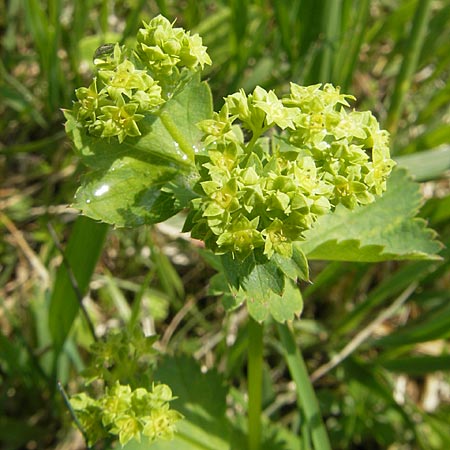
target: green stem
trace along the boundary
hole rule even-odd
[[[88,445],[89,441],[89,438],[85,430],[79,421],[77,416],[70,402],[70,400],[61,383],[58,380],[57,385],[57,387],[62,396],[66,406],[75,424],[82,434],[86,444],[86,448],[89,450],[93,447]]]
[[[163,110],[160,114],[159,117],[164,126],[174,140],[179,146],[180,150],[193,162],[195,158],[194,150],[189,142],[185,138],[178,128],[168,112]]]
[[[267,128],[268,127],[264,128],[258,132],[253,131],[252,137],[251,139],[247,144],[245,148],[247,155],[251,154],[251,151],[259,138],[267,129]]]
[[[262,400],[262,380],[263,358],[263,326],[250,317],[248,325],[248,450],[259,450],[261,442],[261,422]]]
[[[245,149],[246,156],[245,157],[242,161],[241,163],[241,167],[245,167],[252,153],[252,150],[258,140],[265,132],[271,128],[271,126],[267,126],[257,131],[252,130],[252,137],[250,141],[246,144]]]
[[[283,345],[285,356],[292,378],[296,385],[297,389],[297,401],[299,406],[303,411],[315,450],[331,450],[331,447],[325,426],[322,420],[317,399],[303,358],[296,344],[291,331],[287,325],[277,323],[277,328]]]
[[[431,11],[431,0],[422,0],[417,2],[417,7],[409,37],[407,41],[407,46],[401,66],[397,77],[396,82],[392,96],[387,117],[387,129],[394,135],[398,127],[398,123],[402,113],[405,96],[410,87],[412,78],[414,73],[417,68],[418,61],[427,30],[427,26]]]

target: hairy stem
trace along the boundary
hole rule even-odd
[[[263,326],[250,317],[248,325],[248,446],[249,450],[259,450],[261,442],[261,422],[262,400],[262,384],[263,354]]]

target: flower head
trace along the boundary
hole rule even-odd
[[[369,112],[347,111],[348,101],[352,96],[344,94],[330,84],[304,87],[292,83],[289,95],[280,100],[274,92],[257,87],[249,96],[242,90],[227,97],[224,106],[212,119],[201,122],[198,127],[203,131],[206,154],[198,159],[200,178],[197,188],[199,198],[194,200],[190,223],[193,237],[205,240],[207,246],[217,253],[230,253],[242,259],[257,248],[263,248],[264,254],[270,258],[275,252],[287,258],[292,254],[292,243],[304,239],[304,232],[311,228],[319,217],[332,211],[339,204],[352,208],[370,203],[385,190],[386,180],[394,164],[389,156],[388,133],[380,129],[375,117]],[[273,129],[271,138],[261,137],[268,129]],[[240,125],[251,133],[236,132]]]
[[[76,93],[77,101],[74,105],[73,110],[78,121],[91,135],[103,138],[117,137],[121,144],[127,137],[135,137],[140,135],[139,122],[148,114],[155,114],[170,97],[174,88],[189,76],[204,68],[211,61],[199,35],[192,35],[181,28],[176,28],[163,16],[159,15],[144,25],[137,33],[137,45],[135,50],[118,44],[107,44],[98,48],[94,57],[95,77],[90,86],[77,89]]]
[[[203,69],[205,65],[210,65],[211,61],[209,56],[206,51],[206,47],[203,46],[201,37],[197,34],[193,35],[181,28],[177,28],[164,17],[160,15],[153,19],[148,23],[143,22],[143,28],[140,29],[137,36],[137,53],[143,62],[152,72],[157,79],[170,75],[184,67],[190,70],[196,70],[199,65]]]

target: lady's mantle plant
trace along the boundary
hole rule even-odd
[[[398,202],[387,195],[381,197],[394,164],[389,155],[388,136],[370,112],[359,112],[350,108],[351,95],[341,94],[338,88],[329,84],[304,87],[291,83],[289,92],[281,97],[258,86],[248,95],[242,90],[226,97],[220,112],[213,112],[208,84],[200,81],[200,72],[211,62],[200,37],[175,26],[159,15],[139,30],[134,47],[111,45],[100,47],[94,59],[94,78],[90,86],[76,90],[77,100],[71,111],[66,111],[66,128],[80,157],[92,170],[86,174],[76,195],[76,204],[87,216],[119,226],[135,226],[160,222],[185,209],[189,209],[184,228],[217,255],[219,274],[210,282],[214,291],[222,294],[225,307],[230,310],[244,303],[254,320],[262,321],[270,315],[281,323],[301,313],[302,298],[296,282],[308,278],[307,256],[320,249],[336,259],[379,260],[394,256],[401,258],[427,258],[439,248],[420,222],[410,220],[416,211],[418,203],[408,207],[387,231],[366,233],[364,240],[358,234],[372,219],[380,231],[386,222],[384,215],[393,216]],[[133,417],[149,415],[137,405],[144,399],[151,403],[158,395],[153,391],[133,390],[119,383],[110,385],[103,399],[95,401],[82,395],[75,399],[74,407],[80,411],[86,408],[96,414],[114,399]],[[249,449],[259,447],[258,402],[252,400],[256,392],[249,401]],[[318,240],[322,223],[346,223],[349,210],[356,211],[352,217],[353,227]],[[107,414],[102,416],[103,426],[115,433],[129,419],[118,420]],[[151,427],[141,421],[131,435],[152,434]],[[260,360],[249,364],[249,378],[260,377]],[[252,325],[250,336],[262,343],[262,333]],[[324,450],[329,446],[322,434],[318,441]],[[316,244],[311,250],[307,244],[316,232]],[[262,359],[261,345],[250,342]],[[249,387],[260,384],[260,378],[249,380]],[[172,394],[165,390],[161,399],[170,400]],[[396,184],[404,184],[405,177],[401,174]],[[364,258],[355,257],[355,248]],[[309,408],[312,418],[318,411]]]
[[[232,308],[248,300],[249,311],[258,321],[270,314],[282,321],[301,311],[301,297],[294,284],[297,278],[308,278],[306,258],[298,245],[319,217],[331,213],[339,203],[350,209],[370,203],[386,189],[386,181],[394,164],[389,155],[388,136],[371,113],[351,110],[348,101],[355,99],[329,84],[305,87],[292,83],[288,94],[280,99],[274,92],[258,87],[248,95],[242,90],[226,97],[220,112],[212,112],[209,85],[200,81],[200,70],[212,63],[200,38],[175,26],[159,15],[138,31],[135,48],[117,45],[99,49],[94,60],[95,77],[89,88],[80,88],[72,111],[66,111],[66,128],[82,158],[94,171],[87,175],[77,195],[77,205],[89,216],[120,226],[132,226],[164,220],[184,208],[191,209],[184,228],[216,254],[221,255],[231,294],[225,297],[226,307]]]

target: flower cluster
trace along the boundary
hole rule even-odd
[[[203,69],[206,64],[210,66],[211,60],[206,51],[206,47],[203,46],[201,37],[197,34],[193,35],[181,28],[174,28],[172,24],[164,17],[160,15],[151,20],[147,25],[144,21],[144,27],[139,30],[137,37],[138,44],[136,52],[155,77],[159,79],[170,76],[184,68],[196,71],[199,65]]]
[[[137,123],[148,114],[156,113],[172,94],[173,90],[183,77],[188,77],[211,62],[199,35],[192,35],[181,28],[175,28],[165,17],[157,16],[148,23],[143,23],[144,27],[139,30],[137,37],[137,46],[135,50],[119,45],[105,45],[99,48],[94,58],[95,76],[90,86],[76,89],[77,101],[74,106],[73,111],[78,122],[92,135],[104,138],[117,137],[121,144],[127,136],[134,137],[142,134]]]
[[[377,121],[371,112],[346,111],[348,95],[340,94],[339,89],[329,84],[303,87],[291,83],[290,95],[280,100],[273,91],[267,92],[259,86],[248,96],[242,90],[225,98],[224,106],[212,119],[203,121],[198,125],[204,133],[205,154],[197,156],[200,178],[197,186],[198,198],[193,200],[193,209],[186,226],[195,238],[203,239],[207,246],[217,253],[228,253],[244,258],[256,248],[262,248],[265,255],[270,258],[276,252],[288,258],[292,252],[292,242],[303,239],[305,231],[311,227],[320,215],[330,212],[340,203],[349,208],[370,203],[385,190],[387,178],[394,164],[389,155],[387,132],[380,129]],[[269,130],[271,137],[260,137]]]
[[[91,346],[92,360],[83,374],[89,384],[98,379],[98,385],[105,387],[102,395],[93,397],[85,393],[76,394],[70,398],[70,403],[90,445],[104,438],[118,437],[122,445],[134,438],[140,440],[142,434],[152,440],[159,439],[172,439],[175,429],[175,423],[183,417],[180,413],[170,408],[169,403],[173,399],[171,389],[165,384],[154,385],[151,380],[157,352],[153,347],[157,337],[147,337],[137,328],[133,330],[123,330],[109,333],[104,340],[97,341]],[[145,387],[151,385],[150,391]]]
[[[181,414],[174,410],[170,409],[169,402],[173,400],[172,391],[166,384],[154,385],[150,391],[142,387],[132,390],[129,385],[122,385],[117,382],[113,387],[105,389],[105,394],[96,400],[85,393],[78,394],[72,397],[70,402],[80,424],[88,439],[88,444],[92,445],[101,439],[116,435],[123,446],[133,438],[140,442],[141,435],[145,436],[151,441],[158,439],[172,440],[176,427],[176,422],[182,418]]]
[[[105,339],[99,340],[92,344],[90,348],[91,358],[89,366],[84,370],[83,375],[88,381],[99,379],[103,380],[107,385],[112,385],[117,382],[126,383],[130,383],[134,386],[142,384],[143,385],[149,384],[150,380],[149,374],[152,372],[149,369],[153,367],[156,359],[157,352],[153,347],[156,341],[156,336],[146,336],[137,328],[133,330],[122,330],[119,332],[110,332]]]

